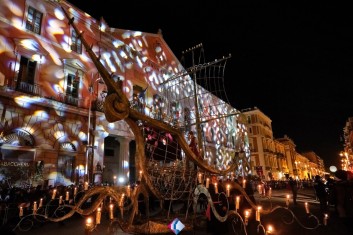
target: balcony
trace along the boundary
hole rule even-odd
[[[40,85],[35,83],[33,84],[32,84],[25,82],[20,82],[16,88],[17,91],[20,91],[29,94],[42,97],[42,90]]]
[[[71,95],[60,93],[58,95],[58,99],[57,101],[71,105],[78,107],[79,107],[79,101],[80,99]]]

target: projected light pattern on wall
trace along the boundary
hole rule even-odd
[[[155,34],[112,28],[103,19],[97,20],[64,1],[37,1],[9,0],[0,1],[1,16],[0,21],[0,66],[4,79],[4,88],[0,92],[14,98],[17,107],[28,109],[27,113],[18,115],[15,108],[5,108],[10,104],[1,98],[0,109],[4,118],[0,130],[7,131],[13,128],[28,128],[36,139],[36,148],[48,149],[49,147],[59,150],[60,143],[69,142],[76,146],[76,168],[84,163],[85,146],[81,143],[87,140],[87,115],[87,109],[99,99],[104,101],[106,86],[95,81],[99,75],[95,66],[84,49],[80,51],[79,37],[73,35],[73,28],[68,25],[61,8],[65,8],[75,19],[77,25],[101,62],[116,81],[122,81],[122,89],[130,101],[132,106],[144,114],[184,130],[186,135],[189,130],[196,130],[196,112],[194,100],[198,99],[198,107],[202,132],[204,160],[219,170],[235,162],[239,165],[238,173],[249,173],[250,152],[246,129],[240,113],[229,104],[228,100],[222,99],[200,79],[206,78],[202,72],[220,65],[225,66],[222,61],[212,64],[205,64],[188,70],[180,63],[159,33]],[[93,150],[95,156],[92,165],[103,161],[103,147],[97,139],[106,137],[111,133],[119,133],[118,128],[121,123],[108,123],[99,114],[95,119],[95,138],[89,146],[98,146]],[[40,29],[32,29],[25,20],[28,15],[29,6],[42,16]],[[47,154],[43,151],[37,154],[37,159],[58,155],[58,153]],[[27,69],[33,76],[24,76],[25,64]],[[47,170],[54,162],[47,160],[45,166]],[[14,115],[23,121],[17,123],[13,122]],[[134,90],[134,86],[142,87],[139,93]],[[202,85],[194,86],[193,79]],[[44,107],[54,108],[51,113]]]

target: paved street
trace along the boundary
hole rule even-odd
[[[279,208],[267,215],[261,215],[261,224],[266,228],[270,223],[274,228],[273,234],[280,235],[329,235],[333,234],[344,235],[353,234],[353,230],[349,231],[348,226],[344,222],[339,220],[336,216],[333,208],[330,208],[330,216],[327,222],[327,226],[323,226],[323,216],[319,210],[319,204],[315,199],[314,194],[312,189],[300,189],[298,196],[298,205],[294,206],[291,199],[289,209]],[[70,219],[62,223],[48,223],[38,226],[31,230],[26,232],[22,232],[17,229],[14,234],[19,235],[30,235],[43,234],[58,235],[85,234],[84,229],[84,218],[75,215],[75,218]],[[289,192],[286,190],[273,190],[271,201],[267,199],[259,197],[259,195],[255,195],[257,202],[265,208],[270,208],[270,202],[272,202],[272,207],[279,206],[285,206],[286,196]],[[263,234],[261,227],[257,221],[251,217],[245,233],[244,230],[237,234]],[[118,229],[115,231],[108,231],[107,221],[100,225],[90,234],[94,235],[117,234],[122,235],[127,234]],[[183,235],[191,234],[198,235],[211,235],[211,233],[207,233],[206,228],[201,228],[196,231],[183,231],[178,234]],[[311,214],[306,214],[304,203],[309,202],[309,209]],[[236,234],[230,228],[227,234]],[[238,222],[235,227],[240,226]],[[353,223],[351,220],[351,226]],[[173,234],[172,232],[167,234]],[[6,235],[2,233],[0,235]]]

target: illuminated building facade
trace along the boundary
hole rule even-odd
[[[308,152],[301,154],[296,151],[296,146],[293,140],[286,135],[282,138],[273,138],[272,123],[271,119],[267,116],[258,108],[255,107],[242,110],[243,114],[246,116],[249,136],[249,143],[251,150],[251,168],[256,174],[265,180],[275,179],[277,180],[284,179],[289,176],[293,176],[298,179],[302,179],[311,178],[317,174],[322,175],[324,172],[324,168],[323,161],[313,152]]]
[[[286,176],[284,174],[288,173],[288,166],[287,161],[285,157],[285,145],[273,139],[272,122],[270,118],[264,114],[261,110],[256,107],[242,110],[247,119],[248,130],[249,134],[249,141],[251,148],[251,166],[254,172],[264,180],[276,179],[281,179]]]
[[[340,152],[341,164],[341,169],[353,171],[353,117],[349,117],[346,122],[345,126],[343,129],[344,143],[344,147],[343,145],[344,150],[341,154]]]
[[[191,80],[180,82],[185,75],[176,78],[173,82],[178,85],[161,88],[161,84],[174,75],[183,72],[184,68],[167,45],[160,33],[155,34],[112,28],[102,19],[98,21],[65,1],[23,0],[0,1],[0,110],[1,178],[10,177],[15,185],[25,181],[30,184],[65,185],[82,182],[88,179],[93,183],[105,183],[123,184],[136,179],[135,164],[135,142],[133,133],[124,120],[111,123],[107,121],[104,115],[103,104],[109,91],[103,82],[98,71],[82,44],[80,37],[67,22],[62,10],[63,7],[73,16],[85,39],[108,71],[116,83],[122,84],[122,90],[131,103],[131,107],[147,115],[173,122],[191,122],[195,117],[195,110],[186,103],[193,103],[185,98],[183,102],[175,102],[182,92],[186,97],[194,91],[190,87]],[[226,118],[226,130],[221,130],[220,123],[214,120],[212,125],[205,123],[201,133],[209,139],[204,150],[206,160],[220,168],[232,163],[234,154],[238,153],[237,162],[243,173],[250,173],[249,163],[250,153],[245,125],[237,115]],[[203,113],[213,112],[238,113],[234,108],[224,102],[216,107],[210,105],[218,99],[199,88],[200,101]],[[225,157],[215,158],[216,153]],[[168,91],[169,96],[163,96]]]

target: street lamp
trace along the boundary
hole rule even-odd
[[[89,92],[89,104],[88,115],[87,134],[87,143],[85,159],[85,179],[89,184],[90,182],[90,178],[89,171],[88,166],[89,168],[89,149],[93,147],[90,143],[91,142],[90,138],[90,134],[91,116],[92,100],[92,96],[94,92],[94,86],[98,81],[100,84],[104,84],[103,79],[99,76],[95,80],[93,76],[92,77],[88,90]]]

